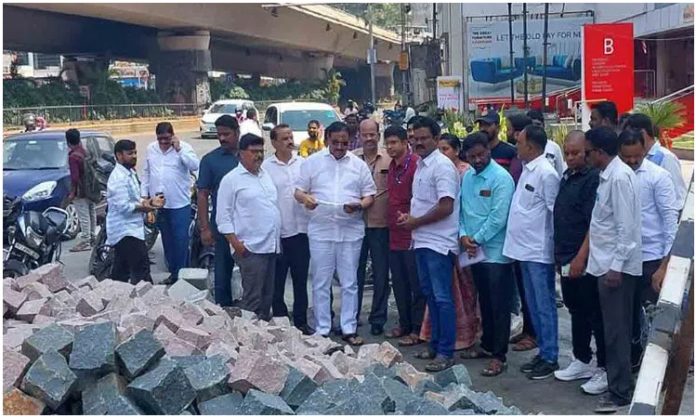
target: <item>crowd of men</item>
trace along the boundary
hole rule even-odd
[[[187,259],[190,171],[198,169],[197,189],[200,233],[203,243],[215,246],[215,303],[232,306],[231,278],[234,265],[239,265],[244,293],[240,306],[264,319],[290,315],[284,299],[288,271],[292,281],[292,321],[304,333],[327,337],[334,331],[351,345],[364,344],[358,333],[368,257],[372,260],[373,294],[368,320],[371,334],[395,338],[402,347],[427,343],[415,357],[429,360],[425,370],[436,372],[454,365],[454,350],[461,350],[460,358],[489,358],[480,374],[493,377],[504,373],[509,343],[517,352],[539,348],[534,358],[520,369],[531,379],[586,380],[581,390],[602,396],[596,412],[612,412],[630,402],[635,366],[640,364],[645,303],[655,302],[661,284],[659,271],[664,271],[687,192],[677,158],[655,140],[655,130],[647,115],[629,114],[620,127],[615,104],[604,101],[593,108],[589,132],[570,131],[562,148],[547,137],[541,112],[511,115],[502,121],[495,112],[476,120],[481,130],[461,139],[442,132],[436,120],[417,115],[409,120],[407,127],[389,126],[383,133],[375,120],[336,122],[326,127],[321,139],[317,120],[308,123],[308,136],[296,154],[292,131],[288,125],[276,125],[269,134],[275,153],[264,159],[264,140],[254,132],[241,135],[237,118],[222,115],[215,123],[221,146],[198,160],[190,145],[178,140],[170,123],[160,123],[156,129],[157,141],[148,146],[142,179],[134,172],[137,156],[135,142],[120,139],[114,148],[118,163],[108,182],[107,243],[116,249],[114,280],[150,280],[142,214],[157,209],[171,283]],[[558,326],[555,283],[557,274],[571,318],[573,361],[563,369],[558,368]],[[398,312],[398,325],[385,333],[389,293],[393,292]],[[511,340],[511,313],[519,313],[520,304],[524,323],[523,333]],[[339,326],[332,327],[334,317],[332,283],[336,278],[340,286]],[[311,274],[313,329],[309,326],[307,281]],[[507,142],[499,141],[500,123],[507,123]],[[208,198],[212,199],[212,214],[208,214]]]

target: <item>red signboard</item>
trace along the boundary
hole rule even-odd
[[[583,98],[590,107],[598,101],[607,100],[615,102],[620,114],[632,110],[634,103],[634,56],[633,23],[617,23],[615,24],[586,24],[583,28]]]

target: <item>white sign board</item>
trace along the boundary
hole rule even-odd
[[[437,85],[436,89],[437,99],[437,105],[439,109],[461,111],[463,110],[463,91],[462,76],[441,76],[437,78]]]

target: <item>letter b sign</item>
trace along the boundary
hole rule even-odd
[[[613,38],[604,38],[604,55],[611,55],[615,52],[614,46],[614,42]]]

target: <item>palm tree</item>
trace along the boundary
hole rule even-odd
[[[641,104],[636,108],[636,112],[647,115],[657,130],[662,131],[680,127],[684,125],[686,116],[685,115],[686,110],[683,104],[673,101],[666,101],[662,102]]]

